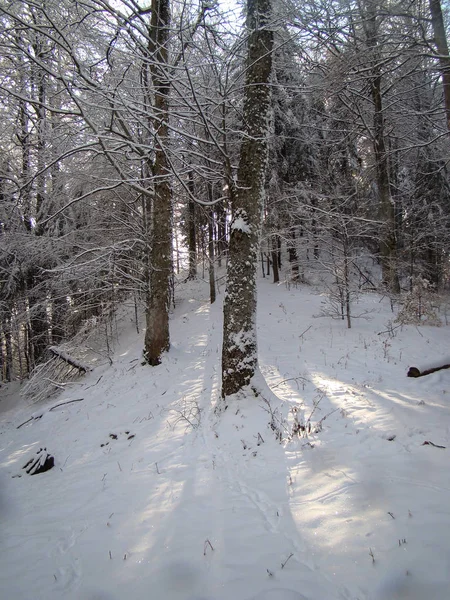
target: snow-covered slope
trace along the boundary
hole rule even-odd
[[[2,388],[0,436],[0,598],[7,600],[230,600],[395,600],[445,600],[450,598],[450,471],[447,463],[450,444],[450,369],[418,379],[405,378],[408,366],[439,361],[450,354],[450,328],[406,328],[382,335],[391,316],[389,303],[372,294],[361,299],[362,308],[370,311],[370,320],[355,320],[351,331],[342,322],[312,316],[320,314],[320,297],[307,287],[291,290],[260,281],[258,318],[261,370],[278,401],[269,394],[231,401],[225,411],[219,398],[221,305],[208,305],[206,285],[187,284],[172,319],[173,348],[158,368],[141,365],[142,336],[135,335],[131,321],[123,320],[121,340],[111,366],[98,367],[69,392],[44,404],[25,406],[11,403],[11,388]],[[44,446],[55,458],[55,469],[30,477],[21,467]],[[272,419],[284,435],[281,444],[269,425]],[[305,426],[307,434],[290,436],[297,426]],[[34,414],[43,416],[17,428]],[[55,405],[71,399],[83,400],[59,406]]]

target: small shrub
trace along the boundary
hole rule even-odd
[[[410,292],[405,296],[402,307],[396,318],[396,322],[402,324],[440,326],[441,320],[437,313],[436,298],[433,292],[433,287],[428,280],[420,276],[414,278],[413,284]]]

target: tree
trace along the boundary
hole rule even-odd
[[[430,11],[435,44],[438,51],[438,56],[442,78],[447,126],[447,127],[450,132],[450,58],[444,22],[440,0],[429,0]]]
[[[375,159],[376,181],[382,231],[380,241],[380,248],[383,282],[390,291],[396,293],[400,292],[400,287],[396,264],[397,248],[395,225],[395,211],[391,193],[391,189],[387,148],[386,144],[385,121],[383,102],[382,77],[381,65],[383,57],[379,47],[379,31],[380,24],[377,15],[377,0],[364,0],[361,15],[363,20],[367,43],[370,73],[369,78],[369,85],[373,106],[373,130],[372,139]]]
[[[152,83],[154,88],[154,106],[155,156],[152,167],[152,173],[154,180],[154,195],[152,204],[149,297],[147,311],[147,328],[145,338],[145,356],[150,365],[158,365],[161,361],[161,354],[169,349],[170,342],[169,327],[170,281],[172,274],[172,196],[170,180],[170,167],[168,157],[169,133],[169,97],[170,91],[168,46],[170,27],[170,15],[169,0],[153,0],[148,45]]]
[[[247,386],[256,372],[258,365],[256,329],[256,266],[261,228],[266,169],[268,154],[268,137],[270,125],[271,101],[270,87],[272,67],[273,33],[271,27],[272,9],[270,0],[249,0],[247,8],[248,49],[243,114],[243,139],[241,145],[235,197],[233,201],[226,290],[225,294],[222,357],[222,397],[227,397],[238,392]]]

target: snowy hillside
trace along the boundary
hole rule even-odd
[[[160,366],[153,368],[141,365],[143,339],[134,332],[131,316],[121,320],[122,333],[112,364],[96,368],[68,392],[43,404],[25,406],[8,386],[0,389],[0,597],[5,600],[277,600],[445,600],[450,598],[450,391],[450,369],[417,379],[406,378],[408,367],[442,363],[450,354],[450,328],[406,327],[387,334],[387,322],[393,318],[388,300],[373,294],[360,299],[361,309],[369,311],[369,319],[355,319],[351,331],[342,322],[320,317],[322,298],[309,286],[289,290],[262,280],[259,285],[258,323],[261,370],[278,401],[268,394],[234,400],[224,411],[218,396],[221,335],[221,299],[212,307],[208,304],[206,284],[186,284],[171,321],[173,347]],[[43,447],[55,457],[55,468],[32,477],[21,468]],[[281,430],[283,441],[275,439]]]

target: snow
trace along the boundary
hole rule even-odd
[[[241,232],[246,234],[250,234],[251,233],[251,229],[245,217],[243,216],[236,216],[233,220],[230,227],[231,230],[237,230]]]
[[[120,338],[112,364],[98,367],[84,377],[74,391],[35,405],[26,405],[14,386],[0,387],[0,524],[1,538],[0,597],[17,600],[119,600],[230,600],[444,600],[450,598],[450,475],[448,455],[450,444],[449,369],[418,379],[406,378],[408,367],[447,362],[450,351],[449,327],[403,327],[379,336],[393,317],[388,300],[371,293],[361,297],[358,312],[370,312],[370,320],[355,319],[349,331],[344,322],[318,317],[322,299],[312,287],[287,288],[259,280],[258,343],[262,377],[255,381],[260,394],[231,399],[225,411],[219,397],[221,334],[221,304],[209,305],[207,283],[186,282],[171,322],[172,348],[158,368],[141,364],[142,336],[136,336],[132,315],[122,317]],[[55,458],[55,469],[30,478],[21,467],[44,446]],[[280,444],[269,425],[272,420],[284,435]],[[296,422],[307,429],[301,437],[291,434]],[[44,415],[16,429],[33,415]],[[84,398],[77,402],[56,406],[63,401]],[[426,440],[446,448],[422,445]]]

